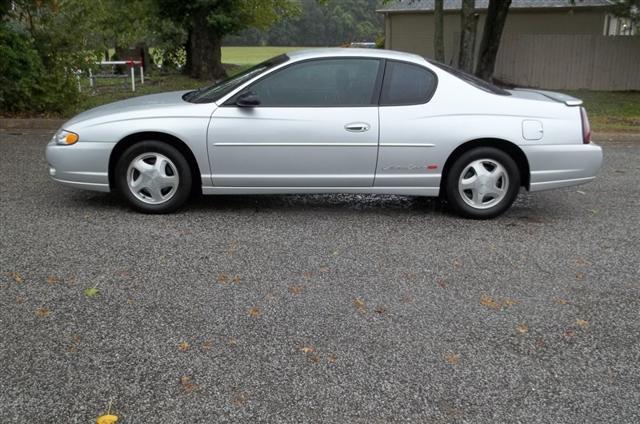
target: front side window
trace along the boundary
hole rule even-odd
[[[355,58],[347,59],[331,59],[313,60],[299,63],[275,72],[254,84],[245,90],[255,93],[260,102],[260,107],[325,107],[370,106],[376,104],[375,92],[380,63],[379,59]]]
[[[434,73],[424,67],[417,65],[403,62],[391,61],[387,61],[384,79],[380,101],[380,106],[405,105],[412,105],[423,104],[429,101],[435,90],[437,83],[437,78]]]
[[[224,79],[209,87],[187,93],[183,97],[184,100],[192,103],[210,103],[218,100],[252,78],[256,77],[274,67],[284,63],[290,59],[285,55],[280,55],[256,65],[228,78]]]

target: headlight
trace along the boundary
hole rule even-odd
[[[78,134],[68,131],[61,129],[54,135],[53,139],[57,144],[62,145],[71,145],[76,143],[79,139]]]

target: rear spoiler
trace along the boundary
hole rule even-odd
[[[583,103],[583,101],[574,97],[561,93],[551,91],[520,88],[514,88],[513,91],[521,91],[537,93],[555,101],[563,103],[568,106],[581,106]]]

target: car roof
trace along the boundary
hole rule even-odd
[[[416,62],[425,62],[424,58],[415,54],[390,50],[362,48],[314,48],[288,52],[287,55],[292,61],[296,61],[316,58],[342,56],[349,57],[369,57],[400,60]]]

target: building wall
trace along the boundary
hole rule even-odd
[[[583,10],[525,11],[512,10],[508,16],[496,64],[495,77],[501,81],[514,85],[555,89],[640,90],[640,37],[602,35],[607,32],[606,23],[607,14],[601,9]],[[387,15],[385,22],[386,37],[385,48],[415,53],[427,57],[433,57],[433,39],[434,19],[432,13],[405,13]],[[456,66],[458,53],[460,18],[459,13],[448,12],[444,16],[445,63]],[[480,12],[478,21],[476,51],[479,47],[485,20],[485,13]]]
[[[505,36],[517,34],[589,34],[598,35],[603,34],[606,14],[602,9],[566,10],[528,11],[511,10],[508,16],[504,32]],[[433,38],[434,22],[433,13],[395,13],[386,15],[386,48],[390,49],[410,52],[433,58]],[[460,15],[456,12],[447,12],[444,16],[445,61],[453,65],[458,52],[460,25]],[[480,11],[478,25],[476,47],[479,47],[481,35],[484,27],[485,11]]]

